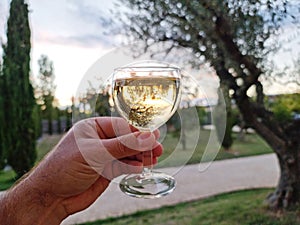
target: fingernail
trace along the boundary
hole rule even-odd
[[[151,132],[142,132],[139,136],[138,134],[138,139],[143,140],[147,139],[152,135]]]

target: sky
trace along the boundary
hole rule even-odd
[[[30,12],[30,21],[32,36],[31,71],[35,79],[39,70],[37,61],[42,54],[47,55],[54,65],[55,81],[57,87],[55,95],[59,100],[60,106],[71,105],[71,97],[76,94],[77,89],[84,75],[97,60],[110,51],[119,44],[120,38],[104,34],[106,31],[101,22],[100,16],[109,15],[109,8],[112,7],[113,1],[103,0],[27,0]],[[10,0],[0,0],[0,36],[5,42],[5,30],[9,7]],[[277,62],[282,62],[290,59],[290,53],[285,51],[274,56]],[[275,88],[266,90],[272,94],[270,90],[279,90],[281,87],[274,86]],[[299,41],[296,41],[297,47],[299,53]]]
[[[104,35],[104,29],[99,18],[100,14],[107,13],[112,1],[102,0],[95,1],[91,0],[78,1],[70,0],[28,0],[30,13],[30,21],[32,36],[31,71],[34,77],[36,77],[39,69],[37,61],[42,54],[47,55],[54,65],[55,81],[57,87],[55,95],[59,100],[60,105],[71,105],[71,98],[75,93],[82,77],[88,69],[96,60],[109,51],[114,48],[117,42],[116,38]],[[5,42],[5,32],[6,22],[8,15],[10,0],[0,0],[0,35]]]

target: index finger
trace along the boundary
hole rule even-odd
[[[131,133],[139,130],[130,125],[125,121],[125,119],[118,117],[99,117],[95,119],[97,131],[97,132],[100,138],[104,138],[107,139],[116,137]]]
[[[156,138],[154,134],[150,132],[135,132],[133,133],[128,134],[115,138],[102,140],[101,143],[103,145],[105,152],[103,151],[101,156],[107,160],[112,159],[119,159],[138,154],[142,152],[151,150],[156,147]]]
[[[125,119],[118,117],[97,117],[99,118],[95,118],[96,128],[98,135],[101,139],[108,139],[113,138],[131,133],[138,131],[139,130],[128,123],[127,123]],[[156,138],[157,139],[159,138],[160,134],[159,130],[155,130],[152,132]]]

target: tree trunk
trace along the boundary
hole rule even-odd
[[[247,96],[240,97],[236,96],[238,106],[247,124],[251,125],[262,138],[269,144],[276,154],[277,156],[280,168],[280,178],[276,190],[272,194],[268,196],[267,201],[270,207],[275,210],[283,208],[291,208],[299,204],[300,204],[300,134],[300,121],[294,121],[284,124],[276,123],[273,119],[272,115],[264,109],[251,102]]]
[[[273,114],[264,107],[264,103],[263,88],[261,84],[258,80],[258,77],[262,74],[262,70],[258,68],[253,58],[242,55],[230,36],[226,29],[221,29],[222,27],[226,27],[227,23],[224,18],[217,18],[216,27],[216,31],[233,60],[240,64],[244,64],[249,71],[251,75],[244,78],[244,84],[240,87],[232,86],[235,91],[234,97],[245,122],[251,126],[271,147],[277,155],[281,172],[278,184],[274,193],[269,196],[267,200],[271,208],[276,209],[292,207],[300,203],[300,125],[300,121],[290,121],[285,124],[281,123],[274,118]],[[256,85],[257,97],[257,102],[255,103],[250,100],[246,92],[252,84]],[[219,73],[218,72],[218,77],[222,78]]]
[[[218,91],[219,99],[224,99],[224,103],[223,101],[219,101],[215,109],[215,114],[214,118],[216,126],[216,130],[217,136],[223,148],[227,151],[230,149],[233,143],[232,131],[233,123],[231,103],[231,99],[229,95],[229,89],[227,85],[221,80],[219,89]],[[223,122],[224,118],[226,118],[226,122],[225,123]]]
[[[289,138],[289,139],[286,143],[287,148],[282,151],[277,153],[280,169],[280,178],[276,189],[273,193],[268,196],[267,201],[269,205],[272,209],[286,208],[290,208],[296,206],[300,204],[300,139],[299,141],[300,133],[300,121],[295,121],[291,126],[287,127],[286,132]]]

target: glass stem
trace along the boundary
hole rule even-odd
[[[151,175],[153,166],[152,159],[153,155],[152,157],[152,150],[148,151],[144,151],[143,154],[143,176],[147,176]]]

